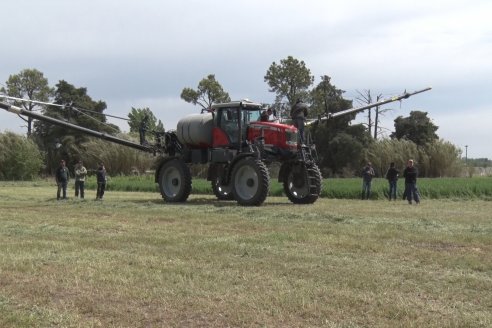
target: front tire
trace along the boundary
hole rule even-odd
[[[322,178],[321,173],[316,164],[307,165],[299,162],[300,163],[294,163],[284,164],[289,166],[284,169],[288,172],[283,182],[283,188],[285,193],[290,201],[295,204],[312,204],[318,199],[321,193],[321,186]]]
[[[264,163],[256,158],[249,157],[242,160],[235,165],[232,175],[232,188],[234,196],[239,205],[246,206],[258,206],[262,204],[268,195],[270,178],[268,171]]]
[[[191,174],[189,168],[181,159],[176,158],[166,162],[160,169],[158,181],[160,191],[162,196],[166,202],[185,202],[191,193]]]

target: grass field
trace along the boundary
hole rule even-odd
[[[35,183],[0,183],[0,327],[492,327],[492,202],[476,199],[462,201],[424,199],[419,206],[384,200],[368,201],[322,198],[312,205],[298,206],[290,204],[285,197],[269,197],[262,207],[238,207],[235,202],[221,202],[208,195],[193,194],[186,204],[164,204],[158,193],[108,191],[103,201],[94,201],[94,191],[88,191],[87,200],[55,201],[55,186]]]
[[[475,199],[492,200],[492,177],[477,177],[473,178],[418,178],[418,187],[422,196],[429,199]],[[324,179],[321,197],[335,198],[340,199],[359,199],[361,196],[362,182],[360,178],[339,178],[337,179]],[[111,177],[107,187],[111,190],[124,191],[140,191],[157,192],[158,188],[154,180],[153,174],[145,176],[121,176]],[[380,178],[374,178],[372,185],[372,199],[383,199],[387,197],[388,189],[388,184],[387,180]],[[193,178],[193,193],[200,194],[212,194],[210,182],[203,179],[199,179]],[[282,185],[274,178],[271,179],[270,195],[275,196],[282,196],[283,190]],[[94,177],[90,177],[88,183],[88,188],[96,189],[96,182]],[[404,180],[400,179],[398,183],[398,194],[402,195],[404,187]]]

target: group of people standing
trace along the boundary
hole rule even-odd
[[[405,179],[405,187],[403,195],[403,199],[407,200],[410,205],[411,203],[420,204],[420,197],[417,186],[417,181],[418,171],[414,164],[414,160],[409,159],[406,167],[403,171],[403,176]],[[395,167],[395,163],[392,162],[386,173],[385,177],[388,181],[389,185],[389,191],[388,196],[389,200],[396,200],[397,184],[400,172]],[[376,175],[371,163],[369,161],[362,171],[363,184],[362,191],[362,200],[370,198],[372,178]]]
[[[417,187],[417,179],[418,171],[414,164],[414,160],[408,159],[407,166],[403,171],[403,176],[405,179],[405,186],[403,198],[407,200],[409,204],[415,203],[420,204],[420,196]],[[299,99],[298,99],[292,108],[290,113],[294,126],[298,128],[299,132],[300,142],[304,144],[305,140],[304,131],[305,121],[308,114],[308,106]],[[362,189],[362,199],[370,199],[371,187],[372,179],[375,175],[375,173],[371,163],[369,161],[362,171],[363,184]],[[391,163],[389,168],[385,176],[389,183],[389,200],[396,200],[397,187],[397,183],[399,176],[399,172],[395,167],[395,163]]]
[[[70,173],[65,161],[61,159],[60,164],[55,173],[55,178],[57,186],[57,200],[63,199],[67,199],[67,188],[70,177]],[[74,168],[75,182],[75,197],[78,198],[84,199],[85,195],[85,183],[88,172],[80,159]],[[96,171],[97,183],[97,187],[96,200],[102,200],[106,187],[107,180],[106,171],[103,163],[100,163]]]

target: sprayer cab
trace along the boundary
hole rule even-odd
[[[238,102],[232,102],[217,104],[212,107],[212,112],[214,116],[213,147],[222,147],[241,148],[241,145],[247,141],[250,142],[255,140],[248,139],[248,129],[251,123],[254,122],[259,121],[261,117],[262,108],[260,104],[246,101],[242,101]]]
[[[298,150],[298,130],[293,126],[270,121],[265,108],[260,104],[248,101],[234,101],[212,105],[209,111],[199,114],[193,114],[183,118],[178,123],[176,132],[179,141],[189,149],[215,149],[214,153],[220,153],[219,149],[234,150],[238,152],[251,152],[251,146],[262,149],[262,155],[270,155],[274,157],[288,158],[295,156]]]
[[[244,144],[258,144],[269,150],[275,149],[285,151],[297,151],[297,130],[294,126],[270,122],[265,108],[261,105],[256,103],[245,101],[233,102],[215,105],[212,109],[215,115],[215,128],[213,134],[213,143],[215,147],[234,147],[239,148]]]

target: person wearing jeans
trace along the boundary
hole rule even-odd
[[[85,183],[85,179],[87,174],[87,170],[83,165],[82,161],[79,160],[79,161],[75,167],[75,197],[78,197],[80,193],[80,198],[84,200],[84,196],[85,186],[84,188]]]
[[[62,199],[67,199],[66,195],[68,182],[69,180],[69,171],[64,160],[60,160],[60,164],[55,173],[55,177],[57,185],[57,200],[59,200],[62,196]]]
[[[97,178],[97,189],[96,200],[102,200],[103,197],[105,192],[107,178],[106,175],[106,170],[103,163],[100,163],[100,164],[96,172]]]
[[[403,172],[403,176],[405,177],[405,194],[407,198],[408,203],[412,205],[412,199],[416,204],[420,204],[420,198],[419,193],[417,187],[417,181],[418,171],[414,164],[414,160],[410,159],[407,164],[407,166]]]
[[[362,174],[363,180],[362,195],[362,199],[370,199],[371,189],[372,179],[375,175],[375,173],[371,163],[369,161],[366,166],[363,169]]]
[[[399,171],[395,168],[395,164],[393,161],[391,164],[390,162],[390,167],[387,172],[386,175],[386,179],[388,180],[389,184],[389,193],[388,197],[390,201],[393,199],[396,201],[397,183],[399,175]]]

